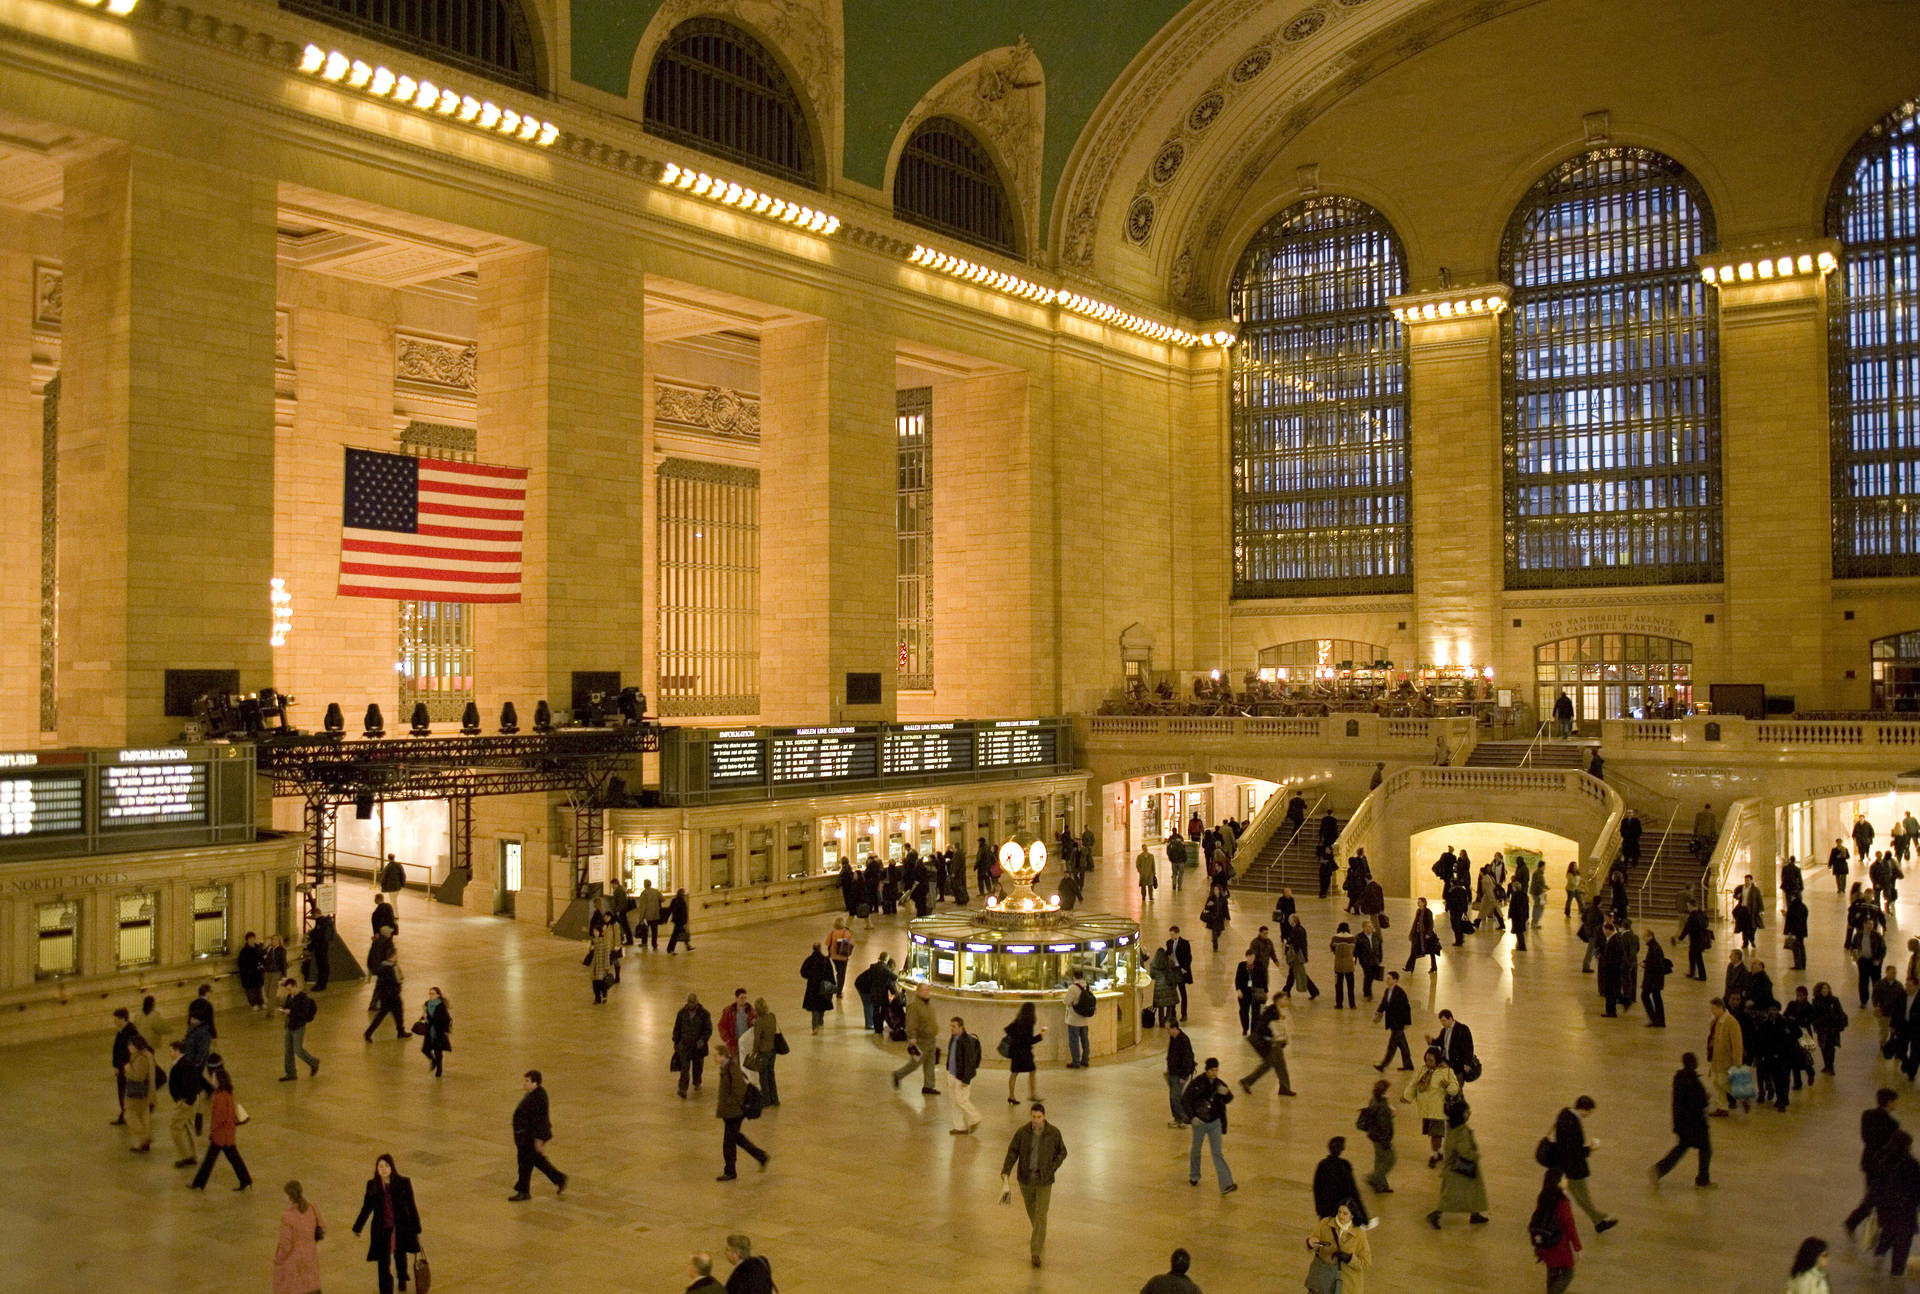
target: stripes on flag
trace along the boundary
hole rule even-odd
[[[346,457],[339,591],[341,596],[471,603],[516,603],[520,601],[526,470],[349,448]]]

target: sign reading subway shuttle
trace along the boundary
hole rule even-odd
[[[1044,719],[723,729],[667,728],[662,739],[662,795],[667,804],[907,784],[970,780],[1055,766],[1067,759],[1069,744],[1061,736],[1066,720]]]
[[[254,839],[254,749],[248,744],[205,743],[152,747],[0,752],[0,861]]]

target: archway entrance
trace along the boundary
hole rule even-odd
[[[1669,717],[1687,714],[1693,703],[1693,648],[1690,642],[1655,635],[1632,633],[1595,633],[1538,644],[1535,649],[1536,703],[1541,717],[1551,716],[1555,701],[1562,690],[1573,700],[1576,720],[1585,724],[1607,719]]]
[[[1447,848],[1468,853],[1475,877],[1497,852],[1504,856],[1511,877],[1516,860],[1524,858],[1530,870],[1543,859],[1547,867],[1551,901],[1557,903],[1564,899],[1566,865],[1582,853],[1579,844],[1570,838],[1537,828],[1494,822],[1465,822],[1417,831],[1408,839],[1412,872],[1411,895],[1428,898],[1431,906],[1439,909],[1444,887],[1431,868]]]

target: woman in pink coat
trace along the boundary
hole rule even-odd
[[[317,1243],[323,1234],[323,1224],[316,1207],[305,1200],[300,1182],[288,1181],[285,1188],[288,1205],[281,1218],[279,1236],[273,1262],[273,1294],[320,1294],[320,1284]]]

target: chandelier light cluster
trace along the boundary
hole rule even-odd
[[[301,72],[381,100],[453,120],[487,132],[543,148],[551,145],[561,132],[555,124],[422,79],[418,79],[311,43],[302,50],[297,66]]]
[[[1488,293],[1480,296],[1411,302],[1393,307],[1394,318],[1401,323],[1410,323],[1469,318],[1482,316],[1497,315],[1507,309],[1509,304],[1507,297],[1500,293]]]
[[[1786,252],[1778,254],[1743,252],[1732,258],[1704,262],[1701,267],[1702,278],[1710,285],[1726,285],[1730,283],[1826,275],[1838,266],[1837,258],[1830,249],[1816,252]]]
[[[722,205],[783,222],[796,228],[823,236],[831,235],[841,227],[839,217],[694,169],[669,162],[664,165],[658,178],[661,184]]]

